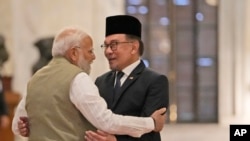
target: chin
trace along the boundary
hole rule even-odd
[[[115,70],[116,67],[115,66],[110,64],[110,66],[109,66],[111,70]]]

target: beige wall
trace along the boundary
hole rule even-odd
[[[105,17],[110,15],[119,14],[123,14],[124,12],[123,0],[106,0],[105,3],[101,0],[63,0],[65,1],[57,0],[11,0],[0,0],[0,15],[2,18],[0,24],[0,32],[6,37],[7,47],[11,55],[10,59],[5,65],[1,73],[5,76],[13,76],[13,81],[12,86],[14,90],[19,92],[23,95],[25,92],[26,83],[32,74],[32,67],[39,57],[37,48],[33,45],[36,40],[48,36],[53,36],[62,27],[70,25],[80,25],[93,37],[95,52],[97,57],[92,67],[91,77],[94,79],[102,73],[108,70],[108,65],[101,49],[100,46],[104,39],[105,25]]]

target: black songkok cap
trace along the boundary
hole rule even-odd
[[[111,16],[106,18],[106,33],[105,35],[106,37],[113,34],[120,34],[118,33],[125,34],[129,34],[137,36],[140,38],[141,38],[141,25],[140,21],[136,18],[132,16],[126,15],[118,15],[116,16]]]

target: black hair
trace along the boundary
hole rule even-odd
[[[139,55],[142,56],[144,51],[144,45],[140,37],[134,35],[128,34],[126,34],[126,38],[132,40],[137,40],[139,43]]]

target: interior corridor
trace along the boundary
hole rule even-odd
[[[216,124],[166,124],[161,134],[162,136],[162,141],[229,141],[229,125],[227,126],[223,126]]]

